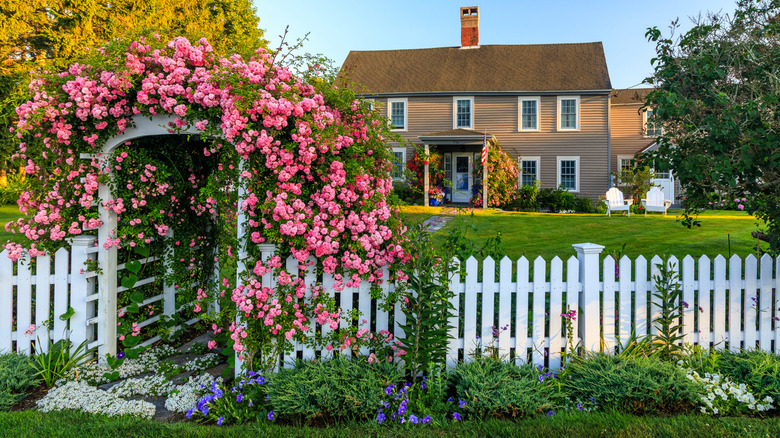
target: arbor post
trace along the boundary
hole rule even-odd
[[[429,145],[425,143],[424,148],[425,152],[424,171],[424,183],[423,187],[424,195],[424,206],[430,206],[429,200],[430,200],[429,192],[430,188],[429,173],[429,160],[430,154]]]

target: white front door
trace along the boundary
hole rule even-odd
[[[667,173],[662,173],[656,174],[656,178],[652,180],[653,184],[659,187],[664,194],[664,198],[673,202],[676,202],[675,198],[674,187],[674,179],[672,178],[670,173],[666,172]]]
[[[452,183],[453,191],[452,202],[459,203],[468,203],[472,196],[471,191],[473,182],[473,178],[471,173],[472,169],[472,163],[473,153],[453,153],[453,179]]]

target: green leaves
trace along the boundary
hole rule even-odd
[[[66,312],[59,316],[60,320],[65,321],[69,320],[75,313],[75,309],[73,307],[69,307],[67,312]]]

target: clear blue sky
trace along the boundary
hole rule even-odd
[[[285,26],[289,25],[288,42],[310,33],[302,51],[322,54],[334,60],[338,67],[342,64],[350,50],[382,50],[458,46],[460,42],[459,6],[476,6],[480,7],[480,44],[528,44],[584,42],[599,41],[603,42],[613,88],[627,88],[637,85],[652,72],[650,60],[654,55],[654,46],[644,38],[647,27],[656,26],[667,34],[670,22],[679,17],[683,30],[690,28],[690,17],[711,11],[731,14],[735,8],[735,0],[714,0],[596,1],[550,0],[544,1],[410,0],[291,0],[284,2],[268,0],[253,0],[271,48],[277,48]]]

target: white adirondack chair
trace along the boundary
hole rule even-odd
[[[630,218],[630,207],[634,201],[632,199],[624,200],[624,196],[622,192],[617,188],[613,186],[606,194],[606,198],[604,201],[607,206],[607,210],[606,215],[611,217],[611,211],[626,211]]]
[[[645,210],[645,218],[648,211],[655,212],[662,212],[666,218],[667,211],[672,202],[671,200],[666,200],[663,193],[659,187],[653,187],[646,193],[646,198],[641,200],[643,206]]]

